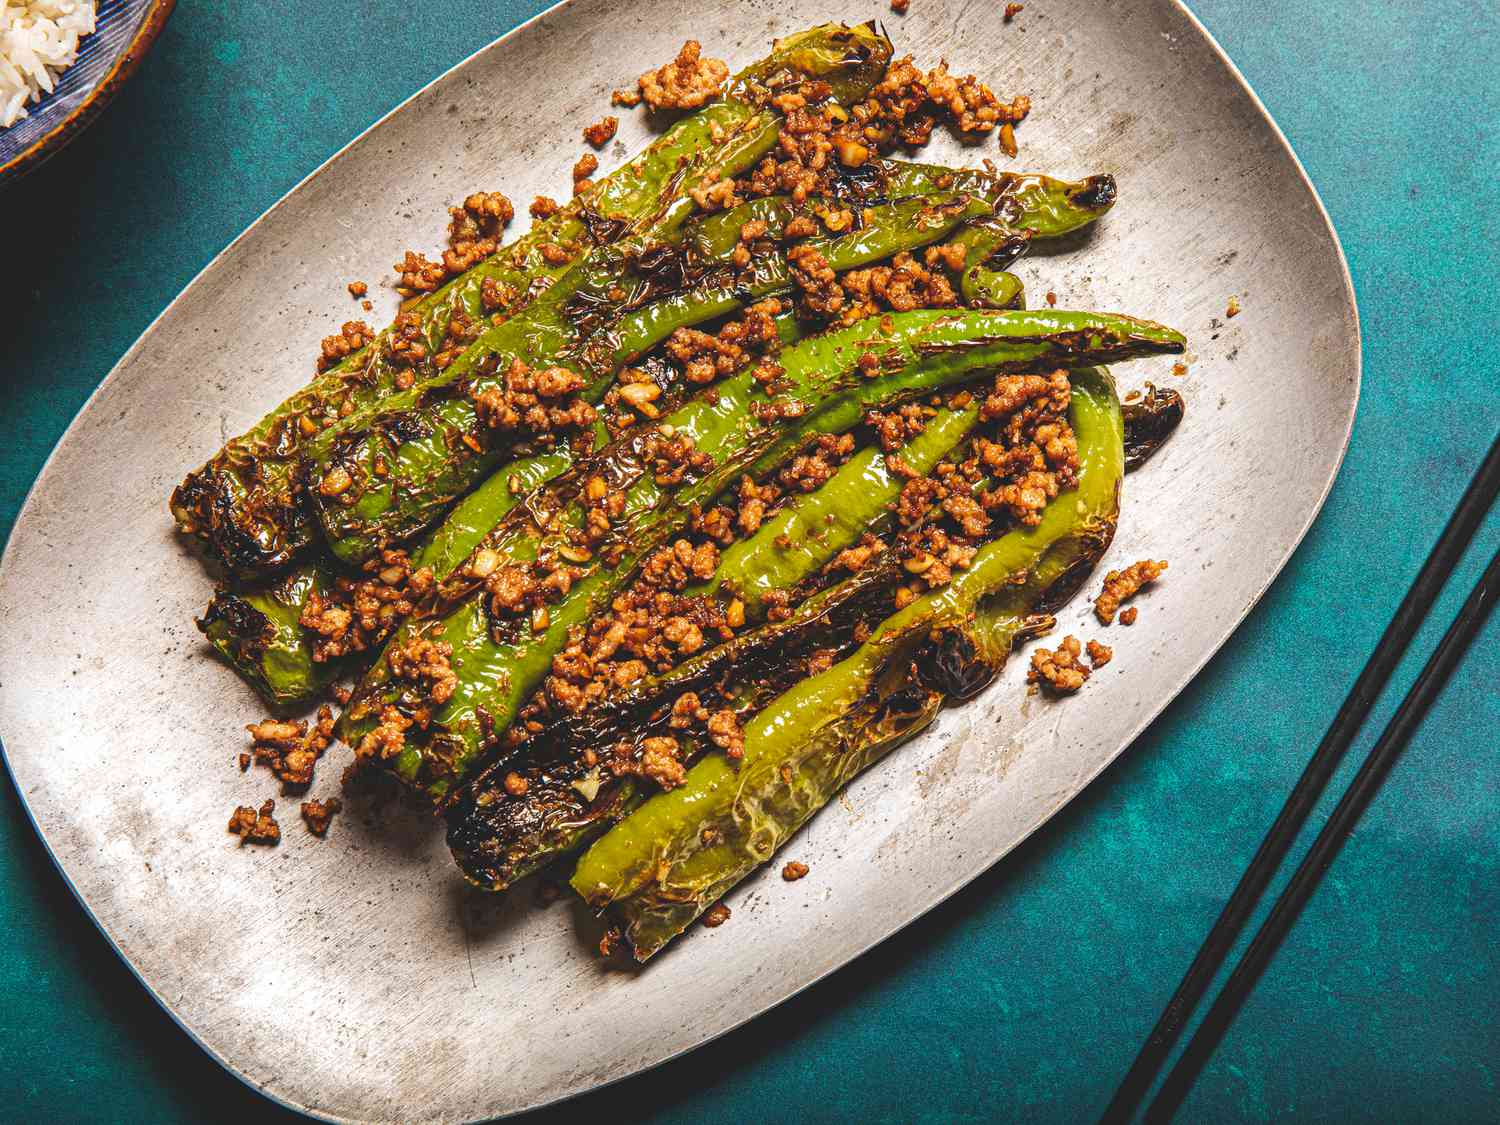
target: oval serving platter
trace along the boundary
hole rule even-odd
[[[434,82],[320,168],[214,260],[126,354],[64,436],[21,513],[0,569],[0,736],[19,791],[66,880],[148,989],[220,1063],[272,1098],[335,1120],[474,1120],[544,1104],[647,1068],[737,1026],[855,957],[975,878],[1055,813],[1117,756],[1223,643],[1283,565],[1321,506],[1344,454],[1359,391],[1359,327],[1346,268],[1327,216],[1280,132],[1206,31],[1175,0],[1054,0],[1003,26],[997,6],[921,1],[899,20],[881,3],[712,2],[684,22],[680,4],[575,0],[544,13]],[[1120,657],[1076,698],[1056,704],[1025,696],[1021,659],[991,689],[872,770],[808,826],[795,847],[817,877],[791,886],[764,872],[733,892],[731,927],[694,931],[639,972],[606,970],[593,953],[594,931],[580,908],[536,909],[528,892],[493,900],[465,889],[430,818],[354,805],[324,842],[299,830],[293,802],[280,805],[287,836],[276,850],[239,849],[223,829],[230,810],[273,791],[264,770],[242,775],[232,763],[261,704],[205,648],[191,622],[210,592],[202,567],[174,535],[164,501],[179,477],[286,395],[308,374],[319,337],[349,313],[344,281],[385,277],[400,248],[438,244],[448,202],[472,189],[499,187],[517,200],[559,192],[581,147],[579,132],[649,60],[665,61],[688,35],[734,66],[759,55],[772,37],[824,19],[885,18],[898,50],[978,73],[1001,94],[1033,97],[1016,166],[1075,176],[1109,170],[1120,180],[1121,202],[1084,242],[1019,265],[1034,302],[1050,289],[1061,307],[1135,311],[1190,335],[1189,372],[1175,378],[1166,359],[1116,367],[1123,390],[1154,380],[1182,390],[1189,408],[1179,434],[1127,484],[1119,535],[1103,565],[1166,557],[1172,567],[1133,629],[1110,637]],[[648,139],[638,113],[625,122],[605,168]],[[337,792],[338,756],[329,757],[311,795]],[[1059,632],[1080,626],[1089,609],[1081,597],[1061,615]],[[938,159],[999,157],[997,150],[949,147]],[[391,292],[371,320],[394,314]]]

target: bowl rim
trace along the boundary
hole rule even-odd
[[[0,186],[33,170],[76,138],[99,114],[123,85],[134,73],[165,25],[175,8],[176,0],[151,0],[145,14],[131,39],[117,56],[109,69],[82,102],[27,148],[0,166]]]

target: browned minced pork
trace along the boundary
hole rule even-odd
[[[253,759],[256,763],[266,765],[283,784],[283,792],[302,791],[312,782],[316,763],[333,741],[334,723],[331,709],[325,705],[320,708],[310,730],[307,721],[262,720],[246,727],[253,740]]]
[[[1001,124],[1020,122],[1030,110],[1029,100],[1021,96],[1006,105],[973,76],[957,77],[949,74],[945,63],[924,74],[906,58],[893,63],[867,99],[847,111],[832,102],[828,83],[808,79],[795,89],[781,89],[769,101],[784,115],[776,148],[735,184],[705,183],[692,193],[699,205],[710,211],[736,205],[743,197],[786,194],[797,204],[830,187],[835,165],[857,169],[880,152],[926,144],[937,122],[945,120],[963,134],[988,133]],[[802,215],[783,232],[786,239],[814,234],[817,228],[811,216]],[[832,208],[821,216],[829,230],[846,230],[854,215]]]
[[[363,281],[356,280],[348,283],[347,289],[351,296],[357,299],[365,297],[368,292],[368,285]]]
[[[747,536],[754,534],[760,528],[768,508],[781,496],[781,490],[770,482],[758,484],[748,475],[741,478],[738,509],[736,517],[736,527],[741,534]]]
[[[886,544],[872,533],[865,533],[858,544],[840,551],[828,564],[830,571],[846,570],[851,573],[856,573],[864,569],[871,559],[886,549]]]
[[[633,108],[641,103],[641,95],[639,90],[616,89],[611,92],[611,105],[629,108]]]
[[[728,375],[742,367],[749,351],[764,348],[777,341],[777,330],[774,318],[786,310],[780,299],[772,297],[758,302],[746,308],[743,319],[726,323],[715,335],[693,328],[677,328],[665,343],[666,354],[683,368],[684,378],[690,383],[703,384]]]
[[[258,811],[248,806],[237,806],[228,823],[227,832],[239,836],[242,847],[245,843],[276,845],[281,837],[279,826],[272,815],[275,807],[275,800],[267,799]]]
[[[604,764],[617,776],[631,774],[647,778],[665,790],[676,788],[685,782],[686,770],[681,759],[681,748],[677,739],[670,736],[653,736],[642,739],[638,754],[629,742],[622,742],[616,745]]]
[[[595,173],[599,166],[599,158],[592,153],[584,153],[575,164],[572,170],[572,178],[576,181],[586,179]]]
[[[674,61],[638,77],[638,88],[650,108],[679,110],[695,109],[703,105],[721,89],[729,74],[728,65],[721,60],[701,58],[701,46],[696,40],[688,40],[683,45]]]
[[[313,639],[313,659],[321,662],[368,649],[384,640],[413,610],[417,602],[431,592],[435,584],[432,570],[426,566],[413,571],[406,551],[388,549],[364,565],[367,579],[338,578],[330,590],[311,592],[299,618],[299,625],[317,635]]]
[[[978,546],[964,541],[962,537],[942,527],[930,524],[920,527],[915,533],[903,533],[899,543],[904,570],[933,590],[950,582],[955,571],[967,569],[978,550]]]
[[[1066,417],[1071,391],[1065,371],[1059,370],[1048,376],[1024,375],[999,377],[981,406],[981,420],[1003,419],[999,442],[980,437],[974,442],[982,465],[1001,483],[979,496],[986,511],[1005,510],[1022,526],[1036,526],[1048,502],[1076,482],[1078,463],[1077,440]]]
[[[497,251],[504,228],[514,218],[514,207],[508,198],[499,192],[478,192],[467,196],[460,207],[450,208],[449,247],[442,255],[442,266],[450,277],[465,271]]]
[[[408,250],[400,261],[393,266],[398,275],[397,289],[405,296],[411,296],[437,289],[447,277],[447,272],[440,261],[432,261],[419,252]]]
[[[689,195],[701,210],[711,212],[733,208],[744,202],[739,193],[739,185],[734,179],[724,177],[716,170],[709,170],[704,174],[699,183],[689,189]]]
[[[989,88],[972,76],[958,77],[949,74],[946,62],[925,73],[913,65],[910,56],[894,61],[867,100],[852,110],[850,125],[862,128],[862,139],[885,150],[897,142],[911,147],[926,144],[938,119],[946,118],[961,133],[987,133],[1003,121],[1017,122],[1029,112],[1029,100],[1019,97],[1008,105],[999,101]]]
[[[793,457],[791,461],[777,473],[777,481],[785,491],[809,493],[822,486],[855,451],[855,441],[852,433],[819,435],[805,452]]]
[[[734,761],[742,758],[745,747],[745,733],[739,720],[733,711],[726,708],[715,712],[707,719],[706,728],[711,741],[717,746],[725,751],[726,757]]]
[[[722,903],[718,903],[709,909],[702,917],[702,924],[709,928],[716,928],[728,921],[731,915],[730,909]]]
[[[1111,571],[1106,575],[1102,591],[1095,600],[1094,610],[1097,618],[1104,625],[1111,624],[1122,603],[1134,596],[1141,588],[1154,581],[1169,567],[1165,560],[1155,561],[1147,559],[1135,562],[1121,571]]]
[[[388,705],[382,708],[378,725],[366,734],[355,748],[356,758],[361,761],[369,759],[385,760],[398,755],[405,747],[405,731],[413,725],[413,721],[394,706]]]
[[[1014,158],[1018,155],[1019,149],[1015,134],[1015,129],[1012,123],[1008,122],[1001,125],[998,134],[998,142],[1001,149],[1008,157]]]
[[[349,321],[344,324],[339,333],[324,338],[321,343],[320,353],[316,362],[316,368],[319,373],[326,371],[347,356],[369,344],[374,338],[375,334],[368,324],[362,321]]]
[[[399,313],[383,340],[384,353],[399,370],[394,377],[395,386],[400,390],[410,387],[415,377],[409,369],[427,359],[428,352],[425,332],[420,314],[413,309]]]
[[[586,127],[583,131],[583,137],[587,143],[597,148],[601,148],[611,140],[616,135],[619,123],[618,118],[611,116],[605,116],[600,120]]]
[[[717,568],[719,555],[714,541],[694,543],[684,538],[653,552],[644,562],[635,582],[611,601],[607,609],[574,635],[554,659],[541,693],[529,706],[528,717],[538,717],[547,712],[576,713],[654,671],[663,671],[718,640],[733,636],[728,610],[712,596],[688,596],[681,593],[690,582],[710,579]],[[719,733],[727,750],[734,744],[736,733],[726,725],[709,733]],[[736,617],[742,627],[744,620],[742,605]]]
[[[1138,618],[1138,607],[1129,607],[1120,611],[1118,619],[1123,626],[1132,626]]]
[[[885,310],[901,312],[922,308],[953,307],[958,301],[947,275],[917,263],[910,253],[902,252],[893,257],[890,264],[848,271],[838,282],[852,302],[842,319],[847,323]]]
[[[412,636],[403,643],[391,646],[387,661],[392,675],[420,687],[431,704],[441,705],[450,699],[457,685],[457,677],[451,666],[452,646],[445,642],[436,642],[424,637]]]
[[[1087,641],[1086,649],[1092,669],[1096,670],[1110,662],[1113,656],[1113,649],[1096,640]]]
[[[1024,8],[1024,4],[1016,2],[1006,3],[1002,18],[1004,23],[1011,23],[1014,19]]]
[[[1081,646],[1076,637],[1069,635],[1064,637],[1055,650],[1040,648],[1033,652],[1027,678],[1028,683],[1040,685],[1051,694],[1060,695],[1071,694],[1079,690],[1089,677],[1090,669],[1080,661]]]
[[[890,5],[891,11],[898,15],[902,15],[906,14],[910,6],[911,0],[890,0]]]
[[[886,452],[892,452],[911,441],[922,433],[928,420],[933,414],[932,408],[916,403],[909,403],[886,412],[868,411],[865,416],[864,424],[874,429],[882,449]]]
[[[809,873],[810,869],[808,865],[799,861],[790,861],[783,866],[782,875],[784,880],[790,882],[799,880]]]
[[[553,444],[559,434],[591,425],[597,417],[594,408],[577,395],[586,385],[583,376],[566,368],[550,367],[536,370],[515,357],[501,379],[501,385],[474,389],[471,393],[481,423],[490,429],[504,431],[519,431],[542,444]]]
[[[641,459],[650,467],[655,482],[658,486],[674,488],[684,482],[690,474],[697,476],[712,468],[715,462],[711,456],[696,450],[694,441],[690,434],[674,430],[670,438],[658,430],[647,435],[640,446]]]
[[[529,208],[529,214],[536,219],[546,219],[557,213],[561,208],[561,204],[549,197],[539,195],[535,197]]]
[[[325,836],[334,816],[342,810],[342,801],[335,796],[326,800],[314,799],[300,804],[300,813],[310,832],[320,838]]]
[[[835,272],[818,249],[808,244],[798,244],[789,251],[787,257],[794,283],[801,296],[803,307],[810,315],[829,317],[838,314],[844,306],[845,296]]]

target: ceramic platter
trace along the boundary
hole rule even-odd
[[[1277,127],[1202,27],[1173,0],[1048,0],[1003,26],[997,3],[918,0],[902,19],[877,2],[711,2],[691,11],[663,0],[575,0],[548,11],[435,81],[318,170],[216,258],[123,357],[61,441],[23,510],[0,569],[0,733],[14,778],[65,879],[147,988],[222,1065],[278,1100],[331,1120],[477,1120],[548,1103],[645,1069],[739,1025],[865,951],[982,873],[1078,794],[1195,675],[1265,590],[1316,515],[1341,461],[1357,403],[1360,357],[1356,312],[1345,264],[1324,210]],[[565,192],[582,125],[606,112],[609,92],[692,37],[736,68],[763,53],[772,36],[838,18],[884,19],[899,51],[978,73],[1003,96],[1032,96],[1016,168],[1117,176],[1121,201],[1090,236],[1018,266],[1034,302],[1051,289],[1061,307],[1135,312],[1189,333],[1189,374],[1173,377],[1170,357],[1116,367],[1123,390],[1154,379],[1186,395],[1187,420],[1162,453],[1127,483],[1119,533],[1105,567],[1151,555],[1172,565],[1131,631],[1111,630],[1117,661],[1066,703],[1026,698],[1020,660],[990,689],[861,778],[794,842],[813,875],[790,885],[768,870],[735,890],[729,927],[694,931],[641,971],[606,970],[591,949],[598,935],[580,909],[537,909],[529,892],[494,901],[464,888],[431,819],[352,810],[322,842],[302,831],[292,801],[282,801],[283,844],[242,850],[223,830],[230,810],[274,791],[265,770],[242,775],[232,763],[262,705],[205,647],[193,625],[211,584],[172,530],[165,499],[180,477],[305,380],[320,337],[349,315],[346,280],[385,278],[400,249],[440,244],[446,204],[469,190],[499,186],[515,200]],[[636,114],[605,157],[606,169],[649,140]],[[337,791],[338,755],[326,760],[313,795]],[[1061,614],[1062,631],[1084,623],[1081,598]]]

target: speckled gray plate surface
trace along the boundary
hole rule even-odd
[[[648,1067],[736,1026],[857,955],[977,876],[1076,795],[1197,672],[1267,587],[1318,511],[1343,455],[1359,391],[1359,328],[1344,263],[1325,213],[1277,129],[1202,28],[1173,0],[1052,0],[1003,27],[997,3],[921,0],[900,20],[881,3],[712,3],[684,23],[680,5],[577,0],[550,11],[436,81],[321,168],[218,257],[128,352],[63,439],[22,512],[0,570],[0,735],[21,794],[68,881],[149,989],[219,1061],[267,1094],[321,1116],[362,1120],[477,1119],[549,1102]],[[1018,661],[991,690],[879,765],[813,821],[794,846],[813,874],[795,885],[764,872],[731,895],[732,925],[693,932],[641,972],[606,971],[591,953],[594,931],[578,909],[484,898],[464,889],[430,820],[354,808],[322,843],[303,832],[290,800],[279,807],[286,837],[277,850],[239,849],[223,829],[230,810],[273,792],[268,775],[234,768],[243,724],[263,712],[252,694],[208,654],[192,624],[210,589],[199,563],[174,537],[164,500],[180,477],[304,380],[319,337],[347,314],[346,280],[385,277],[396,250],[439,243],[446,204],[463,190],[497,184],[517,199],[564,192],[582,124],[604,112],[610,91],[692,35],[737,66],[761,54],[771,37],[822,19],[884,17],[899,49],[978,73],[1003,94],[1033,97],[1017,166],[1076,176],[1106,170],[1119,177],[1120,204],[1090,236],[1019,266],[1034,301],[1051,289],[1062,307],[1127,311],[1168,323],[1190,334],[1190,373],[1173,378],[1170,359],[1117,367],[1123,389],[1151,379],[1181,389],[1190,406],[1179,435],[1127,485],[1120,531],[1105,566],[1151,554],[1173,564],[1132,630],[1110,632],[1118,657],[1079,697],[1058,705],[1026,697]],[[632,118],[605,159],[607,168],[648,138]],[[338,754],[325,761],[314,795],[336,791]],[[1082,598],[1060,616],[1063,630],[1083,623]],[[387,289],[375,317],[389,319],[395,299]],[[1244,312],[1224,320],[1231,294]]]

